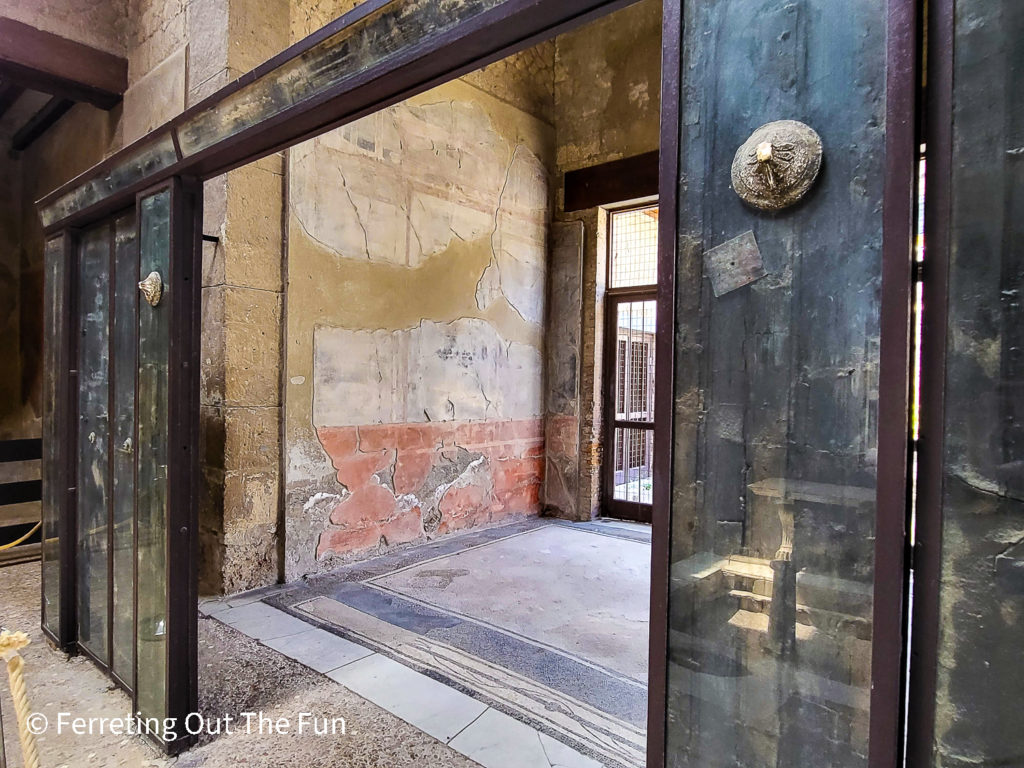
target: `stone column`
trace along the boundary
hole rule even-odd
[[[232,593],[274,583],[279,579],[280,474],[281,372],[283,325],[283,154],[276,154],[208,181],[204,191],[204,235],[213,239],[204,242],[201,425],[204,486],[200,506],[200,583],[203,594]],[[192,104],[284,49],[288,45],[289,3],[248,0],[193,0],[190,33],[193,49],[204,57],[192,67],[197,81],[188,96]]]

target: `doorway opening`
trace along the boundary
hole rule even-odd
[[[654,470],[655,390],[658,275],[658,208],[657,204],[609,211],[605,334],[604,421],[606,428],[602,506],[605,516],[648,523],[652,520]]]

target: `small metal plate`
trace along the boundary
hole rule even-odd
[[[759,249],[753,231],[748,231],[705,252],[705,267],[711,282],[714,295],[718,297],[749,284],[766,275]]]

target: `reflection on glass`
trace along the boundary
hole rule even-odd
[[[754,3],[684,3],[681,93],[685,94],[686,144],[680,151],[679,218],[669,624],[668,765],[672,768],[867,768],[870,742],[874,554],[877,480],[882,217],[885,167],[885,97],[886,4],[877,0],[853,0],[843,5],[845,22],[827,29],[798,21],[816,13],[815,3],[796,0],[777,15],[759,17],[756,25],[735,12]],[[822,137],[829,169],[802,203],[770,215],[744,206],[728,183],[735,145],[767,116],[766,111],[805,114]],[[707,251],[747,231],[754,232],[766,275],[717,296],[711,288]],[[742,277],[743,262],[713,265]],[[839,74],[837,61],[871,62]],[[748,88],[755,80],[765,87],[756,94]]]
[[[103,171],[75,187],[40,211],[40,216],[44,226],[49,226],[106,198],[175,163],[177,158],[171,133],[168,131],[147,142],[120,159],[119,163],[111,169]]]
[[[115,220],[114,231],[115,242],[114,279],[113,361],[114,365],[113,389],[113,538],[113,591],[112,670],[125,682],[132,685],[134,636],[134,521],[135,393],[138,260],[135,209]]]
[[[378,64],[406,52],[415,41],[429,40],[485,11],[501,4],[502,0],[450,0],[444,4],[431,0],[392,0],[377,11],[339,31],[304,53],[288,61],[212,107],[192,117],[178,131],[179,144],[185,156],[189,156],[250,128],[298,104],[323,95],[330,89],[335,89]]]
[[[167,585],[166,532],[167,520],[168,406],[167,389],[170,311],[173,287],[165,283],[164,296],[156,308],[142,302],[139,309],[138,366],[137,574],[137,699],[139,711],[146,717],[163,717],[166,713],[167,641]],[[167,281],[169,273],[171,191],[164,190],[140,201],[140,261],[137,281],[156,271]]]
[[[110,254],[109,244],[110,226],[106,223],[86,232],[81,240],[79,269],[78,418],[77,517],[78,564],[78,619],[80,643],[101,661],[108,662],[108,593],[109,413],[109,347],[110,319],[108,271]]]

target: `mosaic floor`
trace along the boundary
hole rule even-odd
[[[649,591],[650,528],[608,521],[574,524],[537,519],[456,536],[360,563],[311,581],[203,605],[203,611],[328,676],[420,728],[488,768],[571,766],[625,768],[644,764]]]

